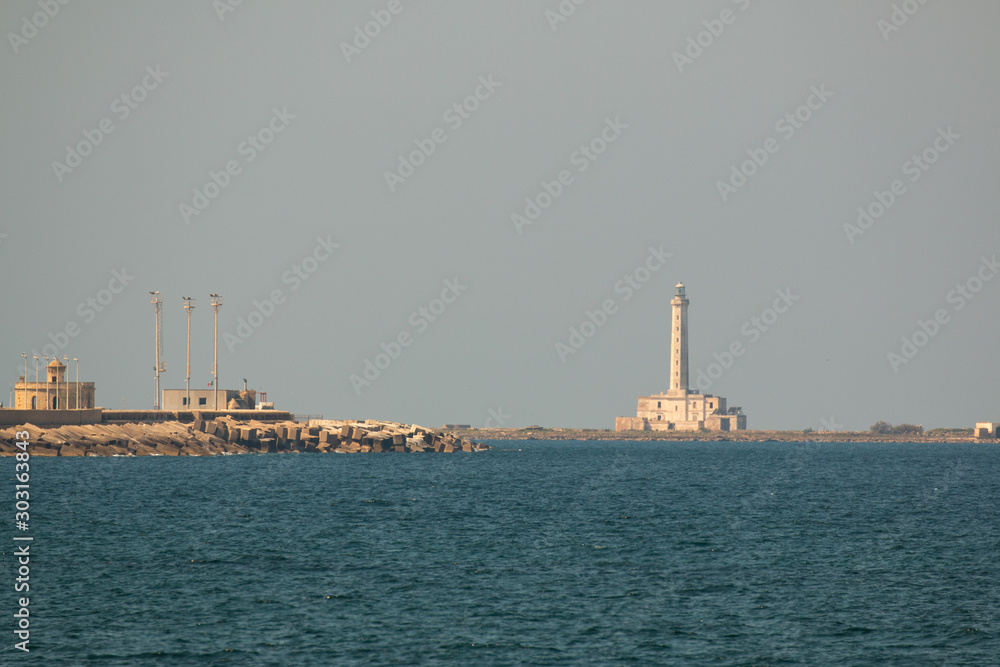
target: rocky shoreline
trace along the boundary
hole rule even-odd
[[[289,421],[272,423],[221,416],[213,420],[196,419],[193,423],[178,422],[71,425],[54,428],[43,428],[30,424],[0,430],[0,456],[12,456],[21,450],[15,446],[15,432],[26,431],[29,435],[29,453],[33,456],[203,456],[257,453],[357,453],[474,452],[487,450],[488,446],[455,435],[418,426],[375,420],[355,421],[315,420],[305,423]]]
[[[974,438],[970,430],[968,435],[958,429],[920,434],[874,434],[870,432],[832,431],[773,431],[755,430],[694,432],[688,431],[621,431],[586,429],[540,428],[531,427],[520,429],[488,428],[466,429],[450,429],[446,432],[458,437],[482,440],[571,440],[594,441],[663,441],[686,442],[695,441],[718,442],[780,442],[881,443],[896,442],[919,443],[947,443],[998,442]]]

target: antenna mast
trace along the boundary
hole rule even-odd
[[[195,298],[185,296],[182,298],[184,302],[184,307],[187,313],[187,354],[186,381],[185,385],[186,389],[186,397],[185,401],[187,410],[191,410],[190,386],[191,366],[190,358],[191,344],[191,312],[195,307]]]
[[[161,307],[163,302],[159,291],[150,291],[151,302],[154,306],[155,312],[155,335],[156,339],[155,362],[155,385],[154,410],[160,410],[160,373],[166,371],[162,360],[163,356],[162,349],[162,330]]]
[[[214,312],[214,355],[213,366],[214,404],[214,410],[218,411],[218,394],[219,390],[218,371],[218,314],[219,310],[223,304],[223,300],[221,295],[213,293],[210,296],[210,304]]]

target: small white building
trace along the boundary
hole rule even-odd
[[[983,439],[991,438],[994,439],[1000,438],[1000,423],[986,422],[980,422],[976,424],[974,432],[975,437]]]
[[[177,389],[173,390],[162,390],[162,410],[171,411],[204,410],[227,410],[230,400],[240,400],[240,391],[218,389],[218,403],[216,408],[216,391],[212,389],[194,389],[190,390],[191,405],[187,403],[188,389]]]

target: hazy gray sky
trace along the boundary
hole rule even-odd
[[[754,0],[687,2],[573,0],[296,2],[68,2],[22,0],[0,4],[0,117],[0,256],[3,302],[0,353],[8,386],[18,379],[22,351],[80,357],[82,379],[96,381],[99,406],[153,407],[154,317],[148,290],[164,295],[165,389],[185,386],[184,295],[194,296],[192,387],[207,387],[212,361],[211,291],[220,293],[220,374],[222,386],[263,388],[279,408],[334,417],[380,418],[434,425],[449,422],[613,428],[615,416],[635,415],[636,397],[667,389],[669,300],[678,280],[688,285],[691,380],[745,408],[750,428],[866,428],[876,420],[969,427],[975,420],[1000,419],[998,347],[1000,140],[1000,4],[988,0],[799,2]]]

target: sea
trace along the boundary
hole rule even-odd
[[[30,653],[15,649],[15,594],[14,459],[2,459],[7,535],[3,540],[2,665],[566,665],[936,665],[999,665],[1000,654],[1000,446],[991,444],[489,441],[491,451],[468,454],[283,454],[180,458],[176,457],[31,459]]]

